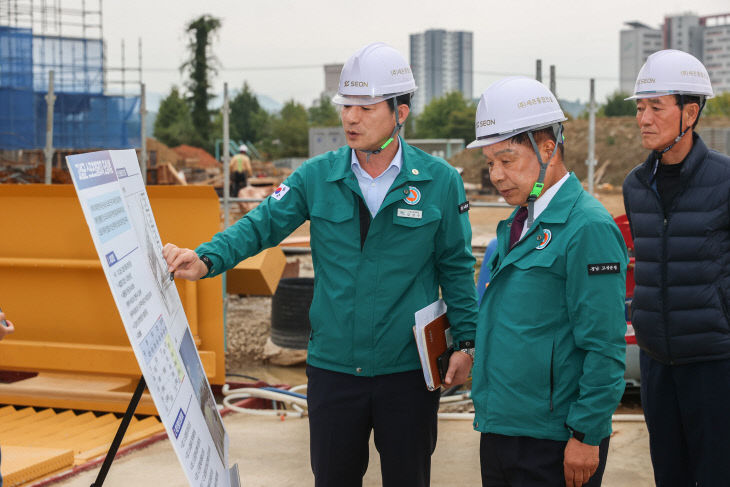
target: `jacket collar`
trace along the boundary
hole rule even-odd
[[[402,163],[401,170],[394,181],[388,193],[385,197],[381,207],[386,207],[394,202],[404,198],[404,193],[407,189],[399,189],[404,185],[420,181],[428,181],[433,179],[429,170],[424,163],[425,159],[419,156],[418,150],[410,146],[399,137],[402,150]],[[333,153],[334,161],[326,182],[341,181],[357,195],[362,197],[361,191],[351,166],[351,148],[344,146]]]
[[[500,237],[500,251],[503,256],[500,269],[511,263],[516,261],[523,257],[533,250],[540,243],[536,236],[541,236],[538,232],[542,233],[543,226],[550,224],[563,224],[567,222],[571,211],[583,190],[582,184],[572,172],[569,177],[554,196],[546,208],[538,217],[524,236],[508,254],[507,249],[509,242],[509,226],[514,218],[517,208],[507,220],[500,223],[498,233]]]
[[[699,135],[693,132],[693,145],[690,151],[682,162],[682,166],[680,172],[680,180],[685,181],[691,177],[708,154],[709,150],[705,143]],[[656,176],[657,167],[658,163],[655,152],[652,152],[642,164],[637,171],[637,175],[642,181],[648,185],[652,184]]]
[[[424,181],[433,179],[427,167],[423,163],[423,159],[418,157],[416,150],[399,137],[402,153],[402,163],[401,170],[393,184],[393,187],[409,182],[416,181]],[[343,146],[334,153],[334,162],[327,179],[328,182],[354,177],[351,166],[351,148],[347,146]]]

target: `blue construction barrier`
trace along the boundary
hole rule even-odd
[[[132,148],[141,146],[139,100],[138,96],[109,96],[104,94],[103,43],[101,39],[90,39],[37,36],[29,29],[0,26],[0,124],[0,149],[37,149],[45,147],[48,80],[48,72],[54,69],[54,127],[53,146],[61,149],[116,148]]]

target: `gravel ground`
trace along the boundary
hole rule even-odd
[[[230,373],[240,373],[267,362],[264,351],[271,327],[271,297],[228,295],[228,302],[226,345],[226,370]],[[287,257],[287,263],[299,262],[299,277],[313,277],[311,255],[296,255]]]

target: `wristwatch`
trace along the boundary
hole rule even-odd
[[[459,346],[458,351],[465,353],[471,357],[473,360],[474,358],[474,352],[475,350],[474,345],[474,341],[472,340],[465,340],[460,342],[459,341]]]
[[[199,258],[206,266],[207,267],[207,271],[206,276],[210,273],[213,266],[213,263],[210,258],[205,255],[200,255]]]

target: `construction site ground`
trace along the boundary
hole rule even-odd
[[[307,419],[266,417],[232,414],[223,419],[230,438],[230,462],[239,464],[242,487],[306,487],[314,484],[309,462],[309,439]],[[432,487],[480,485],[479,448],[479,434],[473,430],[470,421],[439,421],[438,443],[432,459]],[[642,487],[654,485],[648,451],[648,438],[644,422],[615,422],[603,485],[609,487]],[[181,487],[188,485],[169,441],[162,441],[146,448],[116,459],[104,483],[105,487],[150,486]],[[369,466],[363,485],[368,487],[381,485],[379,459],[371,438]],[[95,479],[98,469],[93,469],[55,485],[70,487],[90,486]]]

